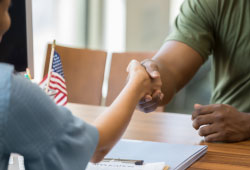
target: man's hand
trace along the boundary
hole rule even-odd
[[[250,138],[250,115],[240,112],[230,105],[220,104],[204,105],[194,104],[194,111],[192,115],[193,127],[198,130],[199,128],[199,135],[205,137],[205,141],[210,142],[236,142],[245,140]]]
[[[145,67],[145,68],[148,73],[152,79],[152,83],[156,85],[154,86],[157,87],[153,93],[154,94],[144,96],[140,101],[137,107],[140,110],[146,113],[154,111],[159,105],[160,104],[162,100],[164,95],[163,94],[161,91],[162,83],[160,75],[157,64],[152,60],[148,59],[145,60],[140,63]]]

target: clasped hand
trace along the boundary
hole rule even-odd
[[[160,104],[161,103],[164,96],[164,95],[161,90],[162,84],[161,78],[157,64],[152,60],[148,59],[145,60],[141,62],[141,64],[144,67],[148,74],[151,80],[152,85],[155,87],[151,93],[144,96],[139,102],[137,106],[138,109],[146,113],[154,111]]]
[[[199,135],[204,137],[206,142],[236,142],[245,140],[250,138],[250,115],[239,111],[235,108],[229,105],[223,104],[219,104],[203,105],[195,104],[194,109],[192,116],[193,123],[193,127],[198,130]],[[154,89],[151,94],[144,96],[139,103],[138,106],[141,111],[148,112],[154,111],[162,100],[163,96],[161,89],[162,84],[160,76],[157,65],[153,60],[145,60],[141,63],[150,76],[152,82],[158,87]]]
[[[158,94],[160,93],[161,95],[161,89],[160,91],[162,84],[160,78],[151,78],[150,76],[143,65],[141,65],[138,61],[134,60],[132,60],[128,66],[127,69],[128,73],[129,71],[128,79],[128,83],[135,84],[133,85],[139,86],[138,93],[142,94],[140,97],[145,99],[147,102],[152,100],[152,96],[154,96],[156,92]]]
[[[250,136],[250,119],[248,114],[240,112],[233,107],[229,105],[223,104],[218,104],[204,105],[194,104],[194,111],[192,115],[193,125],[195,129],[199,130],[199,135],[204,137],[206,142],[236,142],[248,139]]]

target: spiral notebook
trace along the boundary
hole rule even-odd
[[[114,147],[111,151],[105,158],[114,159],[120,159],[139,160],[143,160],[145,164],[164,162],[165,165],[169,166],[169,170],[182,170],[187,168],[206,153],[207,149],[207,145],[195,145],[173,144],[157,142],[144,141],[132,140],[120,140]],[[109,163],[111,164],[106,163],[105,166],[99,166],[89,165],[87,170],[114,170],[110,168],[112,167],[114,162]],[[138,169],[139,165],[136,170],[149,170],[145,166],[141,166],[142,169]],[[126,166],[126,170],[135,169],[133,165],[131,168],[127,167]],[[119,166],[119,161],[116,165],[114,166]],[[117,170],[125,170],[125,169],[116,169]],[[152,166],[150,170],[153,170]]]

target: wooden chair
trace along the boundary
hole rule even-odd
[[[155,52],[127,52],[123,53],[113,53],[112,56],[111,66],[110,71],[108,85],[108,91],[106,101],[106,106],[109,106],[118,95],[121,91],[124,86],[125,86],[126,82],[127,75],[126,69],[129,63],[132,59],[135,59],[139,61],[143,61],[145,59],[151,59],[155,54]],[[163,107],[158,107],[160,108],[156,110],[158,111],[163,111],[164,109]]]
[[[56,50],[61,58],[66,84],[68,95],[68,102],[79,103],[84,104],[99,105],[101,104],[102,94],[102,87],[103,83],[106,60],[107,53],[103,51],[84,49],[72,48],[60,46],[56,46]],[[51,45],[48,45],[47,53],[46,58],[44,75],[48,74],[48,68],[51,50]]]

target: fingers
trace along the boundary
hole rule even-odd
[[[152,60],[148,59],[144,60],[140,63],[145,67],[146,70],[149,74],[151,78],[159,78],[160,76],[160,75],[157,64]]]
[[[196,130],[200,128],[200,126],[205,125],[206,125],[214,123],[214,116],[213,114],[209,114],[207,115],[203,115],[199,116],[193,120],[193,126]]]
[[[194,112],[192,114],[192,120],[194,120],[197,116],[201,115],[210,114],[215,111],[215,106],[213,105],[205,105],[195,104],[194,107]]]
[[[208,142],[217,142],[222,141],[221,136],[219,133],[215,133],[211,134],[207,136],[205,136],[205,141]]]
[[[163,96],[163,94],[159,91],[157,92],[156,92],[152,95],[152,99],[150,101],[146,101],[146,99],[145,98],[139,102],[138,107],[139,111],[140,109],[141,111],[146,113],[154,111],[159,105],[161,103]]]
[[[129,72],[133,70],[137,67],[141,67],[141,65],[138,61],[133,59],[134,60],[131,60],[127,67],[127,72]]]
[[[200,128],[198,133],[199,133],[200,136],[204,136],[205,141],[208,142],[218,142],[223,141],[223,138],[221,134],[218,130],[215,125],[211,124],[213,125],[207,125]]]
[[[146,99],[143,101],[148,102],[152,100],[152,96],[150,95],[146,95],[144,99]]]
[[[150,102],[148,102],[146,107],[143,107],[139,106],[139,110],[145,113],[147,113],[155,111],[158,106],[159,106],[160,102],[159,98],[156,98],[154,101]]]
[[[131,61],[127,68],[127,71],[130,72],[135,70],[133,69],[144,68],[152,79],[151,80],[151,92],[153,92],[153,94],[149,94],[147,95],[141,100],[140,101],[138,105],[139,110],[140,110],[146,113],[154,111],[158,106],[161,102],[164,96],[162,92],[161,93],[162,82],[160,77],[160,73],[159,73],[157,64],[152,60],[147,59],[147,60],[142,61],[141,64],[138,61],[134,60]]]
[[[199,130],[199,132],[198,132],[200,136],[205,136],[205,137],[218,132],[216,126],[214,125],[204,125],[206,126],[202,126]]]
[[[147,59],[143,61],[142,60],[141,64],[145,69],[149,75],[152,79],[152,83],[153,87],[154,90],[158,90],[161,91],[162,83],[162,82],[159,71],[158,67],[154,60]]]
[[[139,101],[139,104],[142,106],[144,106],[145,103],[145,106],[150,104],[148,103],[150,102],[155,102],[151,100],[155,100],[156,98],[160,98],[158,99],[162,100],[164,96],[160,90],[156,90],[152,95],[147,95],[142,99]]]
[[[210,118],[208,117],[211,115],[203,115],[198,117],[200,122],[205,122],[207,121],[203,119],[210,119],[206,122],[211,122],[209,123],[201,123],[199,124],[203,124],[199,126],[199,130],[198,133],[200,136],[204,136],[205,141],[208,142],[219,142],[224,140],[223,138],[223,134],[220,130],[219,128],[218,130],[218,124],[212,122],[214,121]],[[203,118],[200,118],[201,117]],[[194,124],[193,125],[194,127]]]

